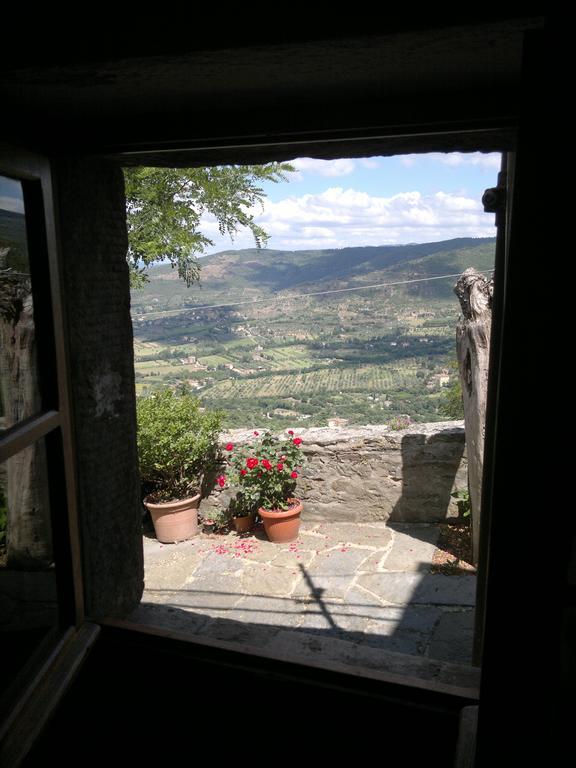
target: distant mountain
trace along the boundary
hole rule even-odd
[[[150,283],[141,291],[134,291],[132,298],[133,308],[138,311],[150,306],[151,302],[164,309],[200,305],[226,299],[252,298],[272,294],[313,292],[389,281],[393,282],[460,273],[470,265],[484,271],[494,265],[495,238],[457,238],[439,242],[392,246],[371,246],[324,250],[285,251],[265,249],[228,250],[201,258],[201,283],[188,289],[178,278],[176,271],[166,264],[150,269]],[[433,281],[424,283],[415,283],[405,289],[408,294],[444,298],[451,296],[452,286],[446,281]]]

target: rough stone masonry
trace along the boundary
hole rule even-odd
[[[467,463],[465,455],[465,434],[463,421],[415,424],[408,429],[395,431],[384,425],[372,425],[360,427],[313,428],[297,430],[296,434],[303,438],[303,448],[307,460],[298,487],[298,494],[305,504],[303,519],[310,521],[367,522],[381,521],[431,523],[457,515],[457,507],[450,495],[453,490],[467,488]],[[226,508],[231,491],[215,489],[202,503],[200,509],[205,517],[210,517],[211,510]],[[252,431],[236,430],[225,435],[222,442],[245,443],[252,438]]]

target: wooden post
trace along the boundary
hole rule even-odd
[[[9,427],[28,417],[40,412],[41,406],[36,355],[36,346],[32,296],[29,275],[2,268],[0,276],[0,367],[5,427]],[[6,461],[6,494],[8,512],[6,538],[7,564],[9,568],[24,569],[46,568],[52,561],[52,535],[48,497],[48,485],[45,446],[43,441],[37,441]]]
[[[456,284],[454,290],[459,299],[463,315],[457,326],[456,333],[457,354],[462,390],[465,420],[465,428],[468,464],[468,479],[471,505],[473,553],[474,564],[478,564],[480,526],[481,522],[481,497],[489,360],[493,286],[493,280],[487,278],[473,268],[469,268],[462,275]]]

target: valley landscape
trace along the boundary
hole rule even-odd
[[[201,283],[188,288],[167,264],[149,269],[150,282],[142,289],[131,291],[137,395],[147,395],[162,387],[190,386],[206,407],[224,410],[226,428],[286,428],[292,426],[326,426],[331,419],[343,419],[352,425],[436,421],[447,419],[441,407],[455,378],[455,328],[461,308],[452,290],[458,275],[469,267],[487,271],[494,267],[495,238],[459,238],[441,242],[317,251],[227,250],[201,259]]]

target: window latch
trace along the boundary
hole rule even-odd
[[[507,196],[506,187],[506,171],[501,171],[498,175],[498,186],[486,189],[482,198],[482,202],[485,212],[496,214],[495,226],[499,226],[504,220]]]

